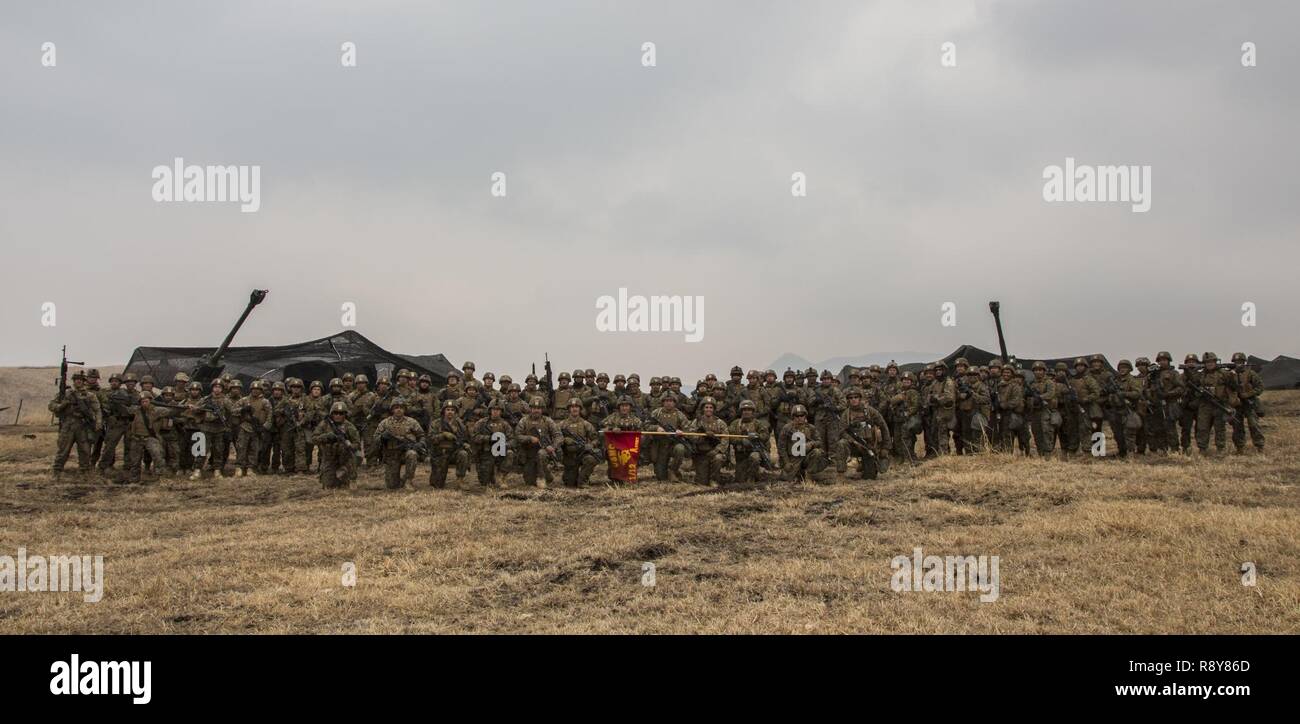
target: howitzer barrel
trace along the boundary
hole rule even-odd
[[[989,308],[994,318],[1002,360],[1004,364],[1008,362],[1009,358],[1000,319],[1000,301],[989,301]]]
[[[250,296],[248,304],[239,318],[218,348],[192,372],[192,377],[200,381],[207,381],[213,379],[219,375],[223,366],[219,363],[230,346],[235,336],[246,320],[255,306],[261,303],[266,297],[268,290],[253,290]]]

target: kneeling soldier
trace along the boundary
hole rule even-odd
[[[736,463],[734,480],[737,484],[758,481],[760,467],[771,467],[767,449],[769,433],[768,422],[755,416],[756,405],[752,400],[742,399],[738,406],[740,417],[732,421],[728,430],[730,434],[747,436],[747,440],[732,440]]]
[[[806,408],[801,404],[795,404],[791,410],[792,419],[783,426],[778,436],[778,444],[782,452],[782,465],[783,479],[789,480],[817,479],[828,463],[815,426],[808,421]]]
[[[346,403],[339,401],[332,404],[329,416],[317,424],[308,442],[319,449],[319,468],[320,480],[323,488],[335,488],[353,484],[357,475],[357,461],[361,453],[361,441],[359,432],[353,423],[347,419],[349,411]]]
[[[696,439],[693,460],[696,484],[717,487],[720,483],[720,472],[727,460],[729,446],[717,435],[727,434],[727,423],[715,416],[716,404],[712,397],[706,396],[700,402],[701,413],[692,425],[691,431],[704,434]]]
[[[442,416],[436,424],[432,425],[429,433],[431,470],[429,478],[430,486],[436,488],[445,488],[449,469],[454,463],[458,482],[463,481],[468,473],[470,442],[467,426],[458,415],[458,407],[456,401],[447,401],[442,410]],[[484,418],[481,422],[487,422],[490,418]],[[486,485],[485,481],[480,478],[480,483]]]
[[[513,427],[504,416],[504,403],[499,399],[493,399],[489,404],[489,417],[481,420],[475,425],[473,432],[473,441],[477,449],[477,472],[480,485],[484,487],[495,484],[504,485],[505,478],[508,473],[507,463],[513,451],[508,443],[513,437]]]
[[[526,485],[544,488],[553,479],[549,463],[555,459],[562,435],[558,427],[550,418],[543,415],[543,399],[535,396],[530,402],[529,413],[520,420],[515,429],[516,440],[521,451],[523,477]],[[539,466],[546,482],[538,483]]]
[[[680,435],[666,435],[654,448],[653,459],[655,478],[662,481],[681,482],[681,467],[690,446],[690,439]],[[650,430],[672,433],[678,433],[688,428],[691,423],[689,418],[677,408],[677,398],[669,392],[661,398],[661,407],[650,414]]]
[[[579,398],[573,397],[568,400],[568,417],[558,424],[562,436],[563,464],[563,482],[566,487],[580,487],[588,483],[590,477],[600,458],[597,452],[597,432],[594,426],[582,416],[583,405]]]

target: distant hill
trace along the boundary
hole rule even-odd
[[[0,424],[14,424],[20,399],[22,401],[22,417],[19,424],[48,424],[51,418],[46,406],[57,393],[58,367],[0,367],[0,407],[11,407],[0,413]],[[122,371],[123,365],[110,366],[98,366],[106,386],[108,374]],[[69,375],[77,368],[70,368]]]
[[[809,366],[819,370],[828,369],[837,375],[845,365],[866,366],[873,364],[885,365],[892,360],[901,365],[913,362],[928,362],[943,358],[942,354],[903,351],[888,353],[875,353],[852,356],[842,356],[830,358],[817,363],[810,362],[807,359],[788,352],[770,364],[768,368],[775,370],[780,374],[788,367],[798,370],[806,370]]]

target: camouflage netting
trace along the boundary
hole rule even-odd
[[[430,374],[435,387],[445,386],[448,372],[454,369],[443,355],[402,355],[389,352],[356,332],[349,330],[311,341],[281,346],[230,347],[222,359],[223,372],[241,380],[246,387],[253,380],[279,381],[291,376],[300,378],[309,384],[313,380],[328,381],[347,372],[367,374],[373,383],[378,375],[392,375],[396,369],[407,368],[418,374]],[[152,375],[160,385],[169,383],[178,371],[190,374],[214,351],[216,347],[138,347],[125,368],[127,372]]]
[[[1271,361],[1251,355],[1248,359],[1250,366],[1260,372],[1266,389],[1285,389],[1300,388],[1300,359],[1280,355]],[[972,366],[985,366],[995,359],[1000,359],[1000,355],[969,345],[963,345],[942,359],[951,371],[955,359],[964,356]],[[1082,354],[1066,357],[1041,359],[1021,358],[1012,358],[1024,371],[1028,371],[1034,362],[1043,361],[1051,370],[1057,361],[1064,361],[1072,371],[1075,358],[1091,359],[1092,354]],[[898,366],[900,370],[919,373],[928,363],[911,363]],[[840,372],[840,380],[847,384],[849,372],[856,367],[846,365]],[[1110,362],[1102,355],[1106,369],[1115,372]],[[1175,355],[1174,366],[1181,363],[1182,355]],[[1154,354],[1149,357],[1154,361]]]

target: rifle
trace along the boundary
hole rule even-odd
[[[419,440],[414,441],[404,438],[398,437],[390,432],[386,431],[379,436],[381,445],[385,442],[390,441],[394,442],[403,453],[410,451],[414,451],[418,454],[427,456],[427,448],[423,441]]]
[[[449,432],[454,435],[456,444],[461,447],[468,446],[469,442],[464,434],[454,429],[449,429],[445,417],[439,419],[439,429],[441,433],[445,433]]]
[[[759,439],[757,433],[747,433],[745,442],[743,444],[749,451],[758,453],[761,467],[768,470],[774,470],[776,469],[772,462],[768,453]]]
[[[562,428],[562,435],[568,437],[578,444],[581,452],[586,452],[594,456],[598,459],[602,458],[601,453],[596,449],[592,443],[581,437],[575,434],[571,433],[568,429]]]
[[[549,407],[554,398],[554,385],[552,369],[548,354],[544,353],[544,370],[545,374],[543,380],[543,389],[547,395],[545,401]]]
[[[58,401],[63,401],[68,387],[67,378],[68,368],[69,364],[80,365],[84,365],[84,362],[69,361],[66,354],[66,344],[62,348],[62,358],[60,368],[60,376],[58,382]]]
[[[1154,365],[1149,368],[1147,375],[1148,388],[1151,392],[1151,402],[1159,413],[1161,420],[1167,417],[1166,401],[1164,395],[1163,386],[1160,374],[1160,368]]]
[[[1228,405],[1216,397],[1206,388],[1190,380],[1185,380],[1185,384],[1193,393],[1193,397],[1199,397],[1213,405],[1221,411],[1225,413],[1227,421],[1234,425],[1238,423],[1236,412]]]
[[[222,428],[228,427],[228,423],[224,411],[221,406],[216,404],[215,400],[209,396],[200,405],[198,409],[215,415]]]
[[[852,442],[862,449],[867,457],[875,458],[876,456],[874,448],[866,442],[862,436],[855,432],[860,426],[865,432],[868,425],[864,420],[849,424],[844,431],[849,437]]]
[[[381,406],[383,405],[395,395],[395,387],[390,385],[387,393],[382,398],[378,398],[371,408],[366,419],[373,419],[377,416],[378,412],[382,410]]]
[[[361,452],[352,443],[338,423],[334,421],[332,417],[326,417],[326,421],[329,426],[340,442],[347,450],[351,451],[355,458],[361,458]]]
[[[673,439],[678,441],[684,445],[688,454],[694,454],[694,443],[688,438],[682,435],[680,430],[671,424],[665,423],[656,419],[654,422],[668,432]]]

